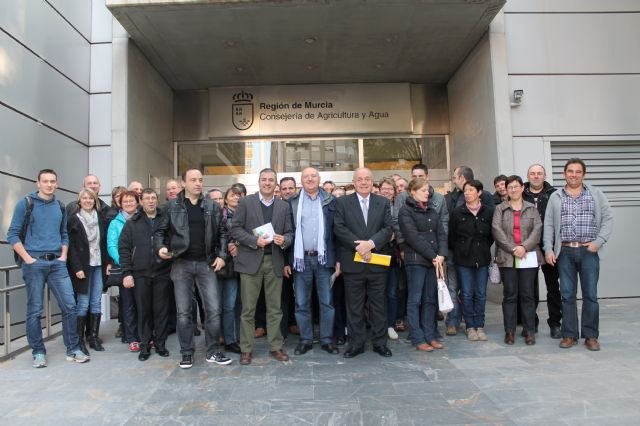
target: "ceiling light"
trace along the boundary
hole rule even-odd
[[[307,64],[306,63],[305,68],[307,71],[311,71],[317,68],[317,64]]]
[[[314,37],[308,37],[304,39],[305,43],[310,44],[312,44],[316,42],[318,40]]]
[[[382,69],[384,66],[384,64],[380,63],[376,64],[375,63],[375,68],[378,69]]]
[[[243,73],[245,71],[244,67],[240,66],[237,66],[235,69],[237,73]]]

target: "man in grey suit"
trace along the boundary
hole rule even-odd
[[[392,219],[388,199],[371,193],[373,185],[373,175],[369,169],[362,168],[355,171],[353,182],[356,189],[356,193],[337,199],[334,223],[334,232],[337,242],[337,259],[341,264],[344,277],[347,314],[347,326],[350,345],[344,353],[344,358],[351,358],[363,353],[367,330],[365,324],[364,311],[365,297],[368,297],[373,351],[387,358],[393,355],[386,345],[387,337],[386,304],[385,291],[388,272],[387,267],[353,261],[355,253],[359,253],[365,261],[369,261],[373,253],[391,255],[390,240],[392,233]]]
[[[281,303],[282,279],[285,264],[284,250],[291,245],[293,234],[289,204],[273,196],[277,182],[276,172],[268,168],[262,170],[259,175],[259,192],[241,199],[233,219],[231,232],[232,238],[239,244],[237,254],[234,258],[234,270],[240,274],[242,307],[240,335],[241,358],[240,365],[247,365],[251,364],[254,341],[255,317],[256,305],[263,283],[266,301],[268,337],[271,355],[279,361],[288,361],[288,355],[282,350],[283,338],[279,328],[282,317]],[[272,224],[275,234],[270,235],[255,236],[253,230],[268,223]]]

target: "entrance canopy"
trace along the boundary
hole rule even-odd
[[[372,83],[387,82],[446,83],[485,32],[492,20],[504,4],[505,0],[266,0],[106,0],[107,6],[152,64],[175,90],[228,86],[309,84],[318,83]]]

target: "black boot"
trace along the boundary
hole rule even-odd
[[[88,342],[90,338],[91,334],[90,321],[86,321],[85,332],[85,340]],[[98,335],[97,340],[100,344],[103,344],[103,341]]]
[[[97,351],[103,351],[105,350],[100,341],[98,337],[100,325],[101,314],[90,314],[90,327],[91,333],[89,339],[89,344],[91,348]]]
[[[77,320],[77,331],[79,343],[79,347],[82,352],[86,355],[88,356],[90,355],[88,350],[85,344],[84,331],[85,327],[86,317],[79,317],[78,315]]]

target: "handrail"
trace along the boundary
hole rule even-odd
[[[4,287],[0,289],[0,293],[2,300],[3,311],[4,341],[4,348],[3,353],[0,357],[0,361],[4,360],[12,353],[11,348],[11,326],[10,295],[12,291],[20,290],[26,288],[26,284],[21,284],[9,286],[11,271],[19,269],[19,265],[1,266],[0,271],[4,276]],[[46,332],[44,337],[48,338],[52,336],[51,305],[51,301],[49,289],[45,283],[44,299]],[[13,351],[16,352],[26,349],[26,346]]]

